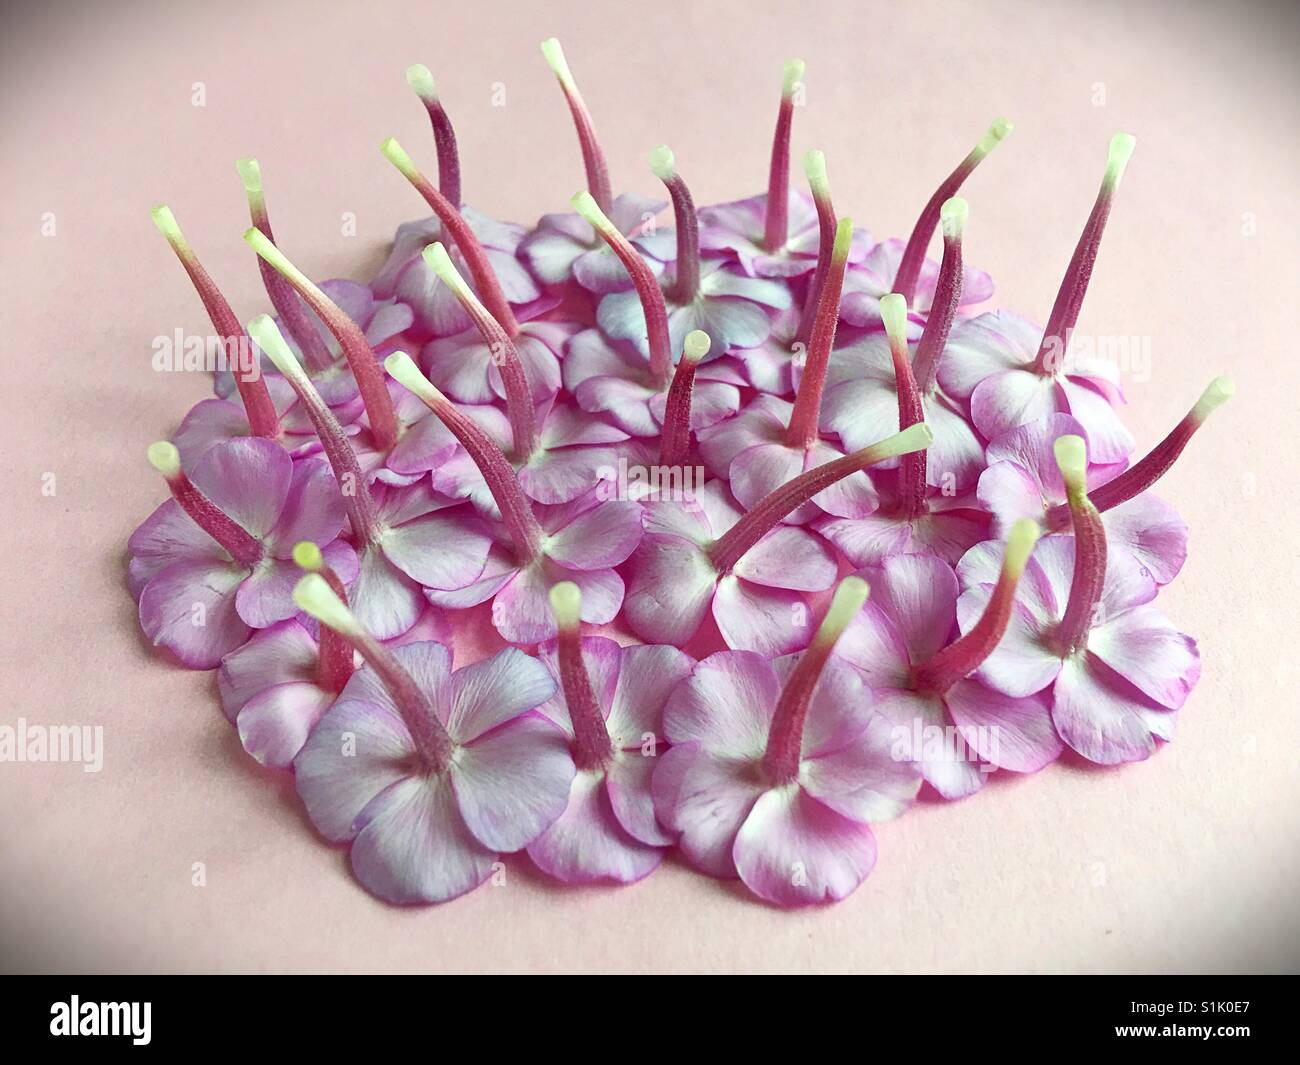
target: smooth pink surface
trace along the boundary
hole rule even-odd
[[[790,2],[531,3],[458,4],[388,0],[378,5],[303,3],[54,3],[7,16],[0,61],[4,163],[3,280],[5,534],[0,723],[102,723],[107,753],[99,775],[72,765],[0,765],[0,966],[101,970],[1292,970],[1300,959],[1300,768],[1297,764],[1297,385],[1296,318],[1297,20],[1281,6],[1162,3],[817,3],[819,17]],[[880,237],[906,234],[925,198],[998,113],[1017,127],[968,183],[967,258],[997,280],[996,302],[1043,321],[1097,186],[1111,132],[1127,129],[1140,141],[1117,200],[1079,327],[1088,334],[1150,336],[1151,380],[1126,379],[1129,424],[1144,452],[1182,415],[1214,373],[1231,372],[1239,388],[1159,489],[1192,526],[1190,561],[1159,604],[1201,643],[1204,676],[1180,717],[1177,742],[1147,763],[1107,772],[1061,763],[1030,779],[997,781],[966,803],[926,803],[878,830],[879,866],[855,896],[828,910],[780,913],[674,862],[626,889],[562,889],[514,858],[505,881],[441,908],[391,909],[366,895],[307,823],[288,777],[246,757],[217,704],[215,678],[166,665],[143,644],[124,582],[124,541],[166,493],[143,453],[210,389],[205,377],[151,371],[153,337],[209,329],[199,304],[147,210],[165,200],[242,319],[265,309],[234,159],[258,156],[279,243],[312,276],[369,276],[398,222],[428,212],[376,148],[392,133],[432,172],[428,119],[401,76],[415,60],[431,66],[461,141],[466,202],[520,222],[563,207],[583,176],[566,108],[536,42],[560,35],[609,154],[616,188],[657,194],[645,155],[666,140],[701,204],[761,191],[784,57],[807,60],[807,105],[795,114],[793,151],[826,150],[837,207]],[[192,886],[192,863],[206,863],[206,887]],[[206,107],[190,104],[196,81],[206,84]],[[41,494],[43,474],[56,475],[57,495]],[[43,214],[53,212],[58,234],[42,236]]]

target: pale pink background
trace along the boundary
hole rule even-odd
[[[1297,382],[1296,21],[1279,6],[1124,3],[695,3],[489,2],[261,3],[46,3],[38,15],[7,12],[0,77],[3,123],[4,558],[0,721],[103,724],[106,767],[0,765],[0,952],[5,968],[196,970],[1276,970],[1296,967],[1298,858],[1296,527]],[[256,767],[216,709],[212,676],[172,668],[142,645],[123,583],[123,542],[165,493],[142,455],[208,388],[201,377],[150,372],[151,338],[208,324],[147,210],[165,200],[243,318],[264,309],[233,160],[250,152],[262,160],[277,235],[310,274],[369,276],[393,227],[423,206],[375,149],[393,133],[432,171],[427,125],[401,74],[412,60],[431,65],[458,126],[469,202],[521,222],[562,207],[582,178],[568,116],[536,43],[553,32],[563,39],[623,189],[658,192],[644,157],[667,140],[702,203],[760,190],[782,58],[806,58],[808,105],[796,116],[795,149],[825,148],[839,208],[880,235],[905,233],[930,190],[998,113],[1018,128],[969,183],[968,255],[998,280],[998,301],[1043,320],[1093,195],[1113,130],[1139,137],[1079,329],[1152,337],[1152,379],[1129,384],[1129,420],[1143,449],[1159,438],[1216,372],[1232,372],[1240,389],[1161,487],[1192,525],[1192,558],[1160,604],[1201,642],[1204,676],[1181,719],[1177,742],[1146,764],[1108,772],[1061,765],[954,805],[926,803],[879,831],[879,868],[849,902],[819,912],[779,913],[673,863],[631,889],[560,890],[512,860],[507,883],[442,907],[400,911],[377,904],[349,879],[344,854],[313,837],[287,778]],[[207,863],[207,887],[190,886],[194,861]],[[358,236],[341,236],[342,213],[356,213]],[[195,81],[206,83],[206,108],[190,106]],[[41,236],[42,213],[56,214],[57,236]],[[57,496],[40,494],[43,473],[57,474]],[[504,84],[507,107],[490,106],[494,82]]]

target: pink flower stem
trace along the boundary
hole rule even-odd
[[[342,426],[305,373],[291,365],[286,378],[294,389],[315,430],[339,486],[345,510],[348,515],[353,537],[358,546],[365,549],[376,542],[381,531],[374,501],[356,455]]]
[[[190,518],[228,553],[235,562],[243,566],[253,566],[263,558],[264,550],[261,542],[222,511],[197,488],[183,471],[177,469],[165,476],[172,496]]]
[[[689,458],[690,446],[690,423],[691,407],[698,360],[684,357],[678,361],[666,400],[659,460],[661,466],[673,468],[684,466]]]
[[[583,661],[580,631],[578,626],[562,626],[558,630],[557,647],[561,683],[568,712],[575,733],[574,762],[579,770],[601,769],[609,762],[614,750],[602,712],[592,688],[590,677]]]
[[[341,692],[354,672],[354,659],[352,646],[341,635],[322,623],[319,632],[318,685],[326,691]],[[348,605],[346,590],[336,572],[326,564],[321,564],[317,570],[344,605]]]
[[[596,133],[589,111],[572,75],[558,41],[551,37],[542,44],[543,54],[556,76],[569,108],[581,150],[587,182],[587,190],[604,213],[609,214],[613,200],[607,162]]]
[[[815,639],[808,648],[803,652],[783,687],[773,714],[763,759],[763,769],[768,780],[775,784],[783,784],[796,779],[801,758],[804,725],[816,686],[834,646],[834,642]]]
[[[821,294],[830,265],[837,225],[837,220],[829,191],[814,188],[813,197],[818,216],[819,232],[818,258],[814,273],[810,282],[795,339],[807,344],[810,340],[820,305]]]
[[[1158,445],[1139,461],[1090,493],[1091,501],[1099,512],[1104,512],[1122,504],[1151,488],[1174,464],[1193,436],[1208,418],[1209,414],[1234,393],[1234,385],[1230,379],[1220,376],[1212,382],[1192,409]],[[1045,527],[1050,531],[1058,531],[1070,525],[1069,504],[1061,503],[1051,508],[1046,516]]]
[[[501,513],[518,562],[525,566],[540,556],[544,533],[509,461],[497,445],[475,421],[460,412],[444,395],[436,392],[420,393],[420,397],[462,445],[482,474],[489,490]]]
[[[900,462],[898,485],[900,512],[905,519],[913,520],[927,512],[927,481],[928,463],[926,450],[903,456]],[[921,395],[917,387],[907,355],[906,340],[900,345],[891,340],[891,349],[897,384],[900,429],[925,421]]]
[[[381,367],[361,328],[316,285],[294,266],[260,230],[253,228],[244,233],[245,240],[288,281],[320,318],[337,340],[359,388],[372,434],[379,449],[385,451],[394,446],[400,434],[400,425]]]
[[[663,179],[673,204],[677,238],[676,275],[670,296],[675,303],[682,305],[690,304],[700,292],[700,261],[698,220],[693,198],[681,175],[675,174]]]
[[[908,239],[893,286],[893,291],[903,296],[909,306],[914,304],[920,272],[928,245],[940,218],[943,203],[957,194],[964,182],[979,164],[1011,130],[1011,125],[1004,119],[997,119],[991,126],[985,135],[957,167],[937,188],[925,205]]]
[[[960,680],[974,672],[996,648],[1004,635],[1012,615],[1017,584],[1023,571],[1023,561],[1019,567],[1004,564],[985,611],[970,631],[936,653],[927,661],[916,667],[912,677],[914,690],[941,696]]]
[[[963,263],[961,233],[957,232],[951,236],[945,234],[943,254],[934,299],[917,347],[913,364],[913,374],[921,394],[930,395],[935,389],[940,362],[955,316],[962,292]]]
[[[407,75],[408,82],[421,100],[429,117],[437,156],[439,189],[446,200],[459,211],[461,204],[461,182],[460,163],[456,136],[453,125],[435,90],[432,77],[427,68],[418,64],[408,68]]]
[[[439,188],[446,200],[458,209],[461,204],[461,181],[459,155],[454,128],[441,102],[436,100],[426,103],[434,137],[438,166]]]
[[[313,370],[322,371],[333,367],[334,359],[318,330],[309,318],[299,298],[289,283],[265,259],[258,257],[258,266],[265,290],[284,327],[297,344],[307,366]],[[251,221],[271,243],[275,241],[261,185],[260,170],[255,160],[240,160],[239,165],[247,193]]]
[[[853,226],[851,219],[840,220],[834,235],[831,261],[819,296],[817,312],[809,341],[807,358],[785,436],[786,445],[808,449],[819,439],[819,418],[826,375],[837,328],[839,306]]]
[[[726,532],[707,548],[708,557],[719,574],[727,574],[745,553],[787,516],[819,492],[852,474],[917,447],[927,446],[933,436],[928,427],[923,424],[904,433],[819,466],[794,478],[762,499]]]
[[[764,248],[774,255],[783,249],[788,239],[788,209],[791,130],[794,110],[794,85],[799,75],[792,79],[788,68],[774,132],[769,170],[764,237]]]
[[[597,226],[597,231],[630,274],[639,298],[647,325],[647,338],[650,372],[655,385],[661,390],[669,384],[672,368],[667,312],[663,293],[653,273],[625,236],[612,226]]]
[[[473,321],[488,348],[494,363],[499,370],[506,393],[507,413],[512,429],[512,448],[516,461],[527,462],[537,449],[536,418],[531,389],[517,347],[506,331],[454,272],[455,268],[439,245],[433,251],[442,265],[434,269],[448,272],[443,278]]]
[[[849,576],[838,585],[830,605],[809,646],[802,654],[788,677],[774,709],[762,762],[763,774],[771,784],[781,786],[797,779],[802,758],[803,731],[816,687],[835,644],[864,603],[868,593],[866,582],[859,577]]]
[[[261,374],[260,364],[252,355],[252,349],[233,310],[178,229],[171,231],[164,229],[164,233],[190,279],[221,342],[247,417],[252,435],[276,440],[283,434],[274,404]]]
[[[1075,539],[1075,556],[1071,587],[1064,613],[1055,637],[1056,644],[1062,655],[1070,655],[1086,647],[1089,631],[1096,620],[1104,585],[1107,560],[1107,545],[1104,527],[1098,510],[1083,491],[1069,493],[1069,504]]]
[[[1088,287],[1115,193],[1133,145],[1133,138],[1118,133],[1112,140],[1107,169],[1089,217],[1081,234],[1059,289],[1034,362],[1034,369],[1041,374],[1052,374],[1061,366]]]
[[[428,772],[439,773],[449,768],[455,749],[455,745],[436,713],[428,697],[402,666],[391,650],[367,632],[361,631],[343,636],[376,672],[391,697],[402,720],[411,736],[423,768]]]
[[[488,310],[510,337],[518,336],[519,325],[511,307],[489,262],[485,250],[454,204],[429,182],[392,138],[383,143],[381,150],[402,173],[433,210],[464,258],[474,284]]]

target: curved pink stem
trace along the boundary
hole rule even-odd
[[[202,302],[212,324],[220,339],[247,417],[252,435],[276,439],[283,433],[279,418],[256,359],[251,357],[252,349],[237,318],[228,302],[188,245],[177,246],[174,242],[173,248]]]
[[[262,559],[265,551],[260,541],[222,511],[195,486],[183,471],[178,470],[165,478],[172,496],[189,517],[228,553],[235,562],[243,566],[252,566]]]
[[[1085,494],[1071,494],[1070,506],[1075,538],[1075,556],[1071,587],[1063,617],[1056,635],[1056,642],[1063,654],[1072,654],[1086,647],[1089,632],[1094,623],[1103,592],[1107,560],[1107,545],[1104,527],[1099,513]]]
[[[463,256],[476,288],[489,311],[511,338],[519,334],[519,326],[512,309],[490,264],[483,247],[453,203],[428,181],[391,138],[382,145],[383,152],[398,168],[433,210]]]
[[[933,437],[928,427],[921,424],[876,444],[814,468],[794,478],[762,499],[726,532],[709,546],[706,553],[719,574],[728,573],[745,553],[787,516],[819,492],[849,475],[918,447],[928,446]]]
[[[309,318],[299,298],[287,280],[264,259],[259,256],[258,266],[265,290],[285,329],[297,344],[305,362],[312,370],[325,370],[333,366],[334,359],[320,334]],[[259,189],[255,196],[251,191],[249,198],[250,218],[254,226],[262,232],[271,243],[275,241],[264,199]]]
[[[819,438],[819,419],[824,386],[831,352],[836,335],[843,282],[852,230],[852,220],[845,219],[837,225],[831,261],[819,295],[818,307],[809,342],[807,358],[785,437],[787,445],[809,449]]]
[[[518,561],[525,566],[541,554],[544,533],[509,461],[499,447],[475,421],[463,414],[444,396],[430,386],[416,393],[459,441],[482,474],[489,490],[500,511]]]
[[[926,203],[908,239],[893,286],[893,291],[903,296],[910,307],[915,301],[915,294],[921,268],[930,239],[940,219],[940,213],[944,202],[957,194],[967,177],[992,150],[1011,130],[1011,124],[999,118],[991,126],[983,138],[958,166],[939,186]]]
[[[574,761],[579,770],[600,769],[609,762],[614,750],[601,708],[592,689],[589,675],[583,660],[579,628],[563,626],[558,631],[557,648],[561,685],[564,692],[566,705],[575,734]]]
[[[666,400],[659,460],[661,466],[672,467],[684,466],[689,458],[691,429],[690,422],[693,387],[699,360],[683,357],[678,361]]]
[[[935,388],[941,357],[951,330],[962,292],[963,259],[961,237],[959,233],[951,237],[945,236],[943,255],[934,299],[915,353],[913,372],[922,395],[930,395]]]
[[[341,692],[354,672],[354,654],[351,645],[336,631],[322,624],[319,633],[318,682],[320,687],[330,692]],[[326,564],[321,564],[317,570],[344,605],[348,605],[346,589],[335,571]]]
[[[671,296],[674,302],[680,305],[688,304],[698,296],[700,285],[700,261],[698,219],[693,199],[689,189],[680,175],[675,174],[662,179],[668,190],[673,206],[677,237],[676,274]]]

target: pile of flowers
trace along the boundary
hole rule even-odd
[[[781,906],[840,900],[867,878],[877,857],[873,824],[901,815],[924,788],[949,801],[976,793],[992,772],[1035,773],[1065,752],[1104,765],[1143,760],[1171,735],[1199,673],[1198,649],[1153,604],[1185,560],[1187,526],[1150,490],[1233,387],[1216,378],[1162,442],[1140,459],[1123,421],[1119,367],[1069,343],[1134,138],[1120,133],[1045,328],[987,304],[993,283],[964,262],[962,184],[1011,128],[999,119],[926,203],[908,240],[877,241],[834,210],[823,153],[803,157],[807,188],[791,183],[790,138],[804,66],[786,64],[765,194],[698,209],[670,149],[651,153],[664,201],[614,193],[596,130],[557,41],[542,45],[576,126],[588,187],[530,229],[465,206],[454,131],[425,67],[406,72],[432,123],[436,185],[391,138],[380,149],[434,214],[399,227],[388,260],[371,283],[311,280],[275,241],[256,161],[239,162],[253,224],[247,231],[273,310],[242,325],[164,206],[153,212],[209,314],[226,356],[214,388],[148,456],[171,494],[130,537],[129,580],[145,635],[186,668],[218,670],[220,703],[250,757],[292,775],[311,820],[325,840],[347,847],[359,883],[390,903],[446,902],[485,882],[503,854],[519,852],[559,881],[632,883],[650,874],[673,847],[703,874],[740,879],[755,895]],[[465,666],[452,662],[457,618],[484,603],[504,649]],[[937,229],[942,257],[925,257]]]

